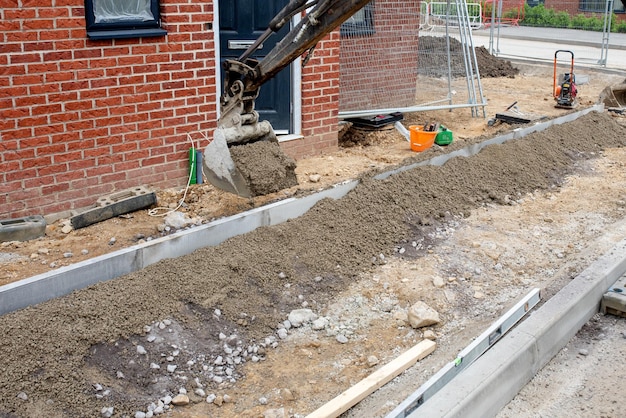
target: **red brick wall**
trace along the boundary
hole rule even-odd
[[[579,0],[563,1],[565,0],[547,0],[543,3],[546,9],[552,9],[558,11],[564,11],[568,13],[572,17],[577,15],[580,13],[579,8]]]
[[[337,148],[338,140],[339,77],[339,31],[337,30],[318,43],[313,56],[302,70],[302,133],[305,138],[301,140],[285,142],[281,144],[282,149],[288,154],[297,159],[304,156],[317,155]]]
[[[161,0],[162,25],[168,32],[166,37],[121,40],[90,41],[86,36],[83,0],[20,0],[0,0],[0,220],[36,214],[48,214],[91,206],[99,196],[139,185],[161,188],[185,185],[187,179],[188,133],[200,140],[200,131],[211,135],[216,123],[216,94],[214,32],[206,26],[213,22],[213,0]],[[317,49],[315,57],[304,70],[303,101],[303,140],[284,143],[283,148],[296,157],[318,153],[337,144],[338,34],[334,34]]]
[[[188,134],[215,126],[216,110],[213,32],[204,25],[213,21],[212,1],[162,0],[162,17],[168,37],[121,40],[91,41],[86,38],[83,0],[24,0],[20,1],[0,0],[0,219],[36,214],[46,214],[92,205],[100,195],[142,184],[158,187],[185,183]]]
[[[599,13],[595,12],[588,12],[580,10],[580,0],[545,0],[544,5],[546,9],[550,9],[554,10],[558,12],[563,11],[567,12],[570,16],[570,17],[574,17],[580,14],[582,14],[588,17],[596,17],[600,19],[604,19],[604,15],[603,11]],[[622,13],[615,14],[618,21],[626,20],[626,15]],[[604,10],[604,4],[600,7]]]
[[[373,19],[375,33],[371,35],[341,37],[340,111],[361,110],[376,108],[414,106],[417,74],[418,28],[419,24],[420,2],[403,0],[376,0]]]

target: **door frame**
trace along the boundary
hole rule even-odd
[[[292,84],[290,101],[291,115],[291,124],[293,131],[285,135],[278,135],[279,141],[284,141],[301,137],[302,125],[302,85],[301,80],[302,76],[301,65],[301,58],[299,57],[290,64],[291,72],[291,82]],[[217,117],[220,118],[220,99],[222,92],[221,78],[219,75],[221,72],[220,63],[221,59],[220,42],[219,11],[219,0],[213,0],[213,30],[214,36],[216,87],[216,107]],[[299,23],[301,19],[300,14],[294,16],[291,22],[291,28]]]

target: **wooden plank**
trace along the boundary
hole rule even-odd
[[[430,340],[424,340],[419,343],[370,375],[355,385],[345,391],[307,416],[307,418],[332,418],[337,417],[378,389],[395,377],[434,351],[436,347],[436,343]]]

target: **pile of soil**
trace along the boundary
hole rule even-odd
[[[418,73],[435,77],[446,77],[448,73],[448,64],[447,45],[445,37],[425,36],[419,37],[418,54],[418,62],[419,64]],[[519,70],[513,66],[511,62],[491,55],[484,46],[475,47],[476,59],[479,73],[482,78],[507,77],[511,78],[518,74]],[[465,77],[465,67],[464,52],[462,44],[454,38],[447,37],[450,47],[450,68],[452,77]],[[475,75],[476,69],[473,70]]]
[[[168,375],[130,375],[140,360],[135,347],[146,335],[146,328],[165,321],[177,326],[172,332],[185,336],[175,349],[184,351],[188,362],[202,357],[213,363],[224,345],[220,335],[236,335],[242,346],[258,344],[275,333],[278,324],[283,322],[291,310],[302,307],[305,300],[313,310],[332,303],[334,296],[364,273],[393,257],[412,258],[424,256],[427,248],[413,247],[407,243],[424,241],[432,232],[453,218],[461,218],[477,208],[497,204],[507,204],[525,194],[554,187],[580,162],[600,155],[605,148],[626,147],[626,129],[606,114],[591,113],[573,122],[551,128],[505,144],[489,146],[475,157],[454,159],[442,166],[426,166],[403,172],[381,181],[364,178],[356,189],[340,200],[324,200],[300,218],[272,227],[261,228],[215,247],[201,249],[187,256],[162,261],[136,273],[73,293],[67,296],[0,317],[0,332],[7,337],[0,340],[0,355],[4,365],[0,379],[0,416],[95,416],[104,407],[114,404],[116,413],[132,414],[184,383]],[[107,381],[110,393],[106,398],[99,397],[93,384]],[[202,378],[201,368],[194,377]]]

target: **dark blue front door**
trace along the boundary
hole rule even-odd
[[[246,49],[246,45],[255,40],[264,32],[272,18],[287,4],[289,0],[219,0],[220,41],[220,55],[222,60],[239,57]],[[259,112],[261,120],[268,120],[278,133],[287,133],[291,131],[290,99],[291,95],[291,78],[290,67],[287,67],[276,76],[261,87],[259,98],[255,101],[255,108]],[[252,56],[257,59],[262,59],[283,36],[288,32],[289,28],[285,26],[280,32],[271,36]]]

